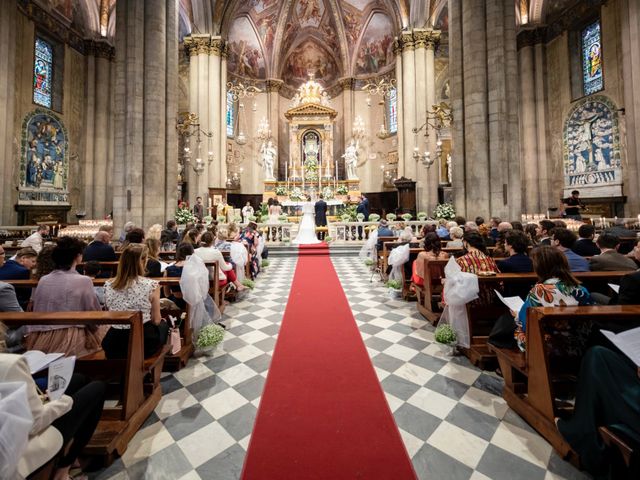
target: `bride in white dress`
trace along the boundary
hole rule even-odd
[[[302,208],[303,216],[300,223],[298,233],[296,237],[291,243],[301,245],[323,243],[317,239],[315,228],[314,203],[310,201],[304,203]]]

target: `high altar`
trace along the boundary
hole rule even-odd
[[[288,122],[289,140],[289,157],[286,161],[284,182],[265,180],[264,200],[273,197],[289,197],[285,203],[294,203],[301,200],[300,195],[305,194],[313,196],[322,193],[329,200],[335,197],[338,188],[355,199],[360,193],[359,179],[340,180],[339,155],[334,155],[334,123],[338,112],[331,107],[328,95],[320,84],[312,77],[300,87],[292,100],[291,108],[284,114]]]

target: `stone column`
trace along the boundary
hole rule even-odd
[[[89,218],[95,218],[94,203],[94,191],[92,187],[94,180],[95,148],[94,150],[95,137],[96,88],[96,63],[95,52],[92,42],[87,42],[87,54],[85,58],[87,73],[85,96],[85,131],[84,166],[84,203],[83,207]]]
[[[417,172],[416,167],[416,162],[412,156],[415,145],[415,136],[411,129],[418,126],[416,115],[417,108],[416,103],[415,53],[413,35],[411,32],[403,31],[400,37],[402,52],[402,96],[399,100],[403,106],[403,113],[402,122],[404,125],[403,137],[404,149],[403,147],[404,158],[399,160],[403,165],[404,175],[408,178],[415,180]],[[417,145],[419,149],[421,145]]]
[[[16,103],[15,89],[16,76],[17,2],[10,2],[0,9],[0,186],[3,190],[0,194],[0,225],[10,225],[16,223],[16,215],[13,208],[17,199],[15,185],[17,185],[19,164],[15,153],[20,151],[17,144],[14,145],[14,135],[19,143],[21,134],[15,132],[15,126],[14,119]]]
[[[440,31],[427,31],[425,42],[426,90],[426,108],[431,111],[436,102],[435,67],[435,49],[440,37]],[[435,156],[437,139],[435,132],[431,131],[428,146],[434,160],[434,164],[427,170],[427,195],[422,199],[428,202],[426,207],[419,201],[419,210],[433,211],[437,203],[438,197],[439,174],[441,161],[446,161],[446,159],[440,159]]]
[[[638,193],[640,189],[640,140],[636,135],[640,128],[640,65],[637,60],[640,56],[640,6],[636,0],[621,0],[621,36],[622,58],[622,72],[624,88],[624,100],[625,112],[621,119],[625,124],[626,135],[623,139],[626,143],[626,169],[624,191],[628,198],[628,202],[626,206],[626,216],[636,216],[640,210],[640,197]]]
[[[397,141],[398,154],[397,173],[398,178],[405,176],[404,162],[405,154],[404,136],[406,129],[412,129],[409,125],[405,126],[403,120],[404,110],[402,101],[403,95],[403,81],[402,54],[401,41],[400,43],[396,37],[393,47],[396,61],[395,65],[397,97],[397,110],[398,128],[396,137]]]
[[[178,191],[177,179],[178,163],[178,138],[176,129],[178,109],[179,59],[178,42],[173,40],[178,37],[178,11],[175,7],[175,0],[166,0],[166,9],[167,13],[166,20],[166,90],[165,113],[166,120],[165,128],[165,211],[167,216],[172,218],[177,205]]]
[[[538,170],[537,174],[538,186],[537,184],[539,202],[538,209],[535,213],[542,212],[546,212],[547,208],[556,201],[550,193],[550,185],[548,161],[551,157],[550,147],[549,143],[547,105],[546,101],[548,97],[547,93],[546,60],[545,47],[541,42],[534,47],[535,67],[535,98],[537,133],[537,156]]]
[[[274,165],[274,172],[276,179],[285,179],[285,175],[284,166],[286,162],[285,157],[283,156],[279,139],[279,118],[280,98],[279,91],[284,83],[283,81],[275,79],[268,79],[266,83],[268,114],[267,118],[272,137],[278,149],[277,165]]]
[[[176,178],[166,179],[174,155],[168,155],[167,132],[169,128],[175,128],[175,113],[168,119],[168,111],[175,103],[176,89],[170,90],[172,76],[177,74],[177,37],[174,33],[177,20],[177,2],[168,0],[150,0],[142,3],[137,0],[122,0],[118,5],[116,21],[116,139],[114,175],[114,213],[116,228],[120,229],[126,221],[132,221],[145,229],[155,223],[164,223],[174,212],[166,210],[171,202],[166,198],[168,190],[167,181],[173,182]],[[167,61],[175,55],[176,60]]]
[[[343,91],[342,103],[343,111],[343,151],[348,144],[353,134],[353,124],[355,119],[354,110],[355,99],[354,98],[355,78],[345,78],[340,81]],[[341,152],[334,158],[338,158],[338,165],[344,163],[340,159]],[[338,171],[338,178],[340,178],[340,171]],[[333,168],[335,171],[335,166]]]
[[[453,115],[454,119],[452,141],[454,156],[453,174],[457,208],[461,214],[470,217],[478,215],[498,215],[507,218],[518,218],[521,212],[521,187],[520,162],[518,156],[517,103],[517,62],[513,3],[509,0],[450,0],[450,32]]]
[[[426,113],[429,108],[427,101],[427,76],[431,73],[433,76],[433,71],[429,73],[426,66],[426,54],[427,32],[421,29],[413,29],[414,53],[414,87],[415,96],[412,95],[409,99],[415,106],[415,123],[411,124],[414,129],[426,123]],[[428,172],[426,167],[420,162],[412,162],[415,167],[415,174],[412,178],[416,181],[416,201],[418,210],[423,209],[423,201],[429,194]],[[422,153],[427,149],[433,151],[429,148],[428,143],[431,139],[425,137],[426,127],[413,139],[417,141],[417,145]]]
[[[227,171],[226,154],[226,122],[224,121],[219,122],[219,127],[222,131],[221,140],[219,146],[219,160],[220,176],[221,182],[220,187],[223,188],[226,186]],[[221,90],[224,99],[221,103],[220,115],[220,119],[226,119],[226,92],[228,45],[225,44],[221,50],[220,63],[220,80],[224,86]]]
[[[538,213],[540,209],[540,200],[538,186],[538,161],[536,125],[535,79],[534,72],[534,50],[532,46],[525,46],[519,50],[520,103],[521,154],[524,178],[523,183],[524,196],[523,207],[525,213]]]
[[[111,210],[111,206],[107,204],[107,182],[109,143],[110,134],[109,127],[111,113],[110,105],[111,101],[111,60],[113,53],[112,47],[105,43],[99,43],[95,52],[96,74],[96,83],[94,145],[94,168],[93,183],[85,184],[85,188],[93,187],[93,218],[104,218]]]

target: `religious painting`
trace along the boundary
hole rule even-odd
[[[582,187],[606,187],[614,185],[620,186],[622,182],[622,168],[617,108],[607,97],[599,96],[585,100],[574,107],[569,114],[564,126],[564,162],[565,188],[569,190]],[[619,192],[608,190],[611,195]]]
[[[387,69],[394,63],[393,44],[393,25],[389,17],[383,14],[376,13],[371,19],[366,29],[362,39],[356,60],[356,74],[373,74]]]
[[[298,0],[295,9],[299,23],[298,28],[311,27],[317,28],[320,24],[325,8],[322,0]]]
[[[373,1],[371,0],[343,0],[345,4],[346,3],[362,11]]]
[[[352,48],[355,48],[361,32],[362,24],[361,20],[362,14],[356,9],[348,5],[343,5],[343,13],[342,18],[344,25],[344,29],[349,43]]]
[[[67,136],[65,128],[58,117],[44,110],[39,109],[27,115],[23,123],[22,150],[20,177],[20,199],[25,200],[58,201],[66,201],[66,194],[68,167],[67,152]]]
[[[603,79],[602,62],[601,41],[600,22],[598,21],[585,28],[582,33],[582,55],[584,95],[589,95],[597,92],[603,89]]]
[[[398,163],[398,151],[389,151],[387,157],[387,164],[389,164],[394,165]]]
[[[448,31],[448,7],[449,6],[445,5],[440,12],[437,19],[434,23],[434,30]]]
[[[243,77],[256,78],[265,78],[265,61],[261,46],[255,31],[251,22],[247,17],[241,17],[236,19],[231,29],[229,37],[229,50],[228,67],[230,72]]]
[[[265,50],[269,51],[272,49],[275,36],[275,30],[277,26],[277,12],[270,15],[266,15],[257,22],[257,26],[260,37],[263,41],[263,45],[265,46]]]
[[[312,40],[308,40],[297,46],[291,53],[284,64],[282,77],[287,83],[292,84],[300,83],[308,80],[308,75],[313,74],[316,80],[326,86],[335,81],[339,75],[339,70],[335,59],[321,46]]]
[[[253,8],[256,14],[260,14],[260,13],[274,5],[277,5],[278,0],[250,0],[250,8]]]

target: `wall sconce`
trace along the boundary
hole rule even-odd
[[[176,127],[178,133],[182,138],[183,149],[182,150],[181,160],[184,165],[191,164],[195,174],[200,175],[204,170],[205,166],[202,157],[202,136],[208,137],[208,143],[207,158],[209,164],[213,162],[213,133],[202,130],[199,121],[198,115],[193,113],[183,113],[179,115]],[[190,140],[194,135],[196,144],[195,149],[195,161],[191,163],[192,152]]]

